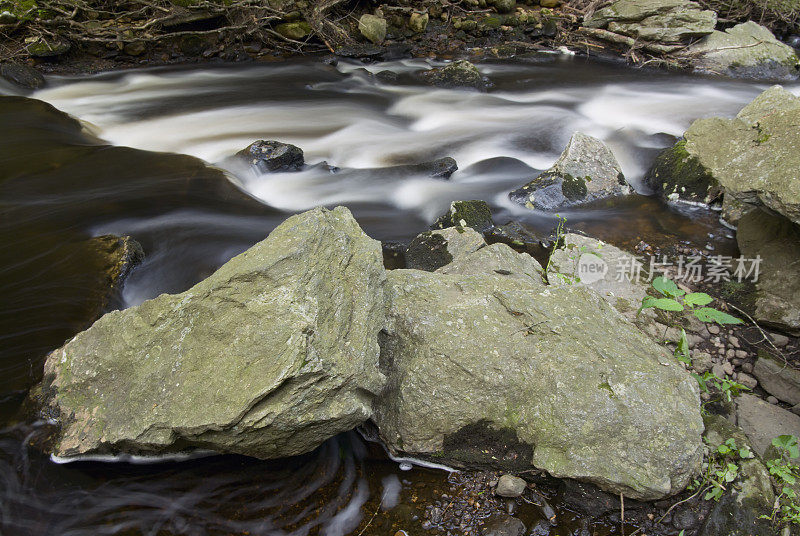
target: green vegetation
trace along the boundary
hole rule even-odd
[[[740,461],[754,458],[754,454],[745,446],[737,446],[735,439],[731,438],[715,447],[710,453],[702,475],[689,486],[689,490],[698,490],[698,493],[704,493],[703,500],[719,500],[727,489],[736,479],[740,473]]]
[[[787,523],[800,525],[800,506],[798,494],[799,490],[797,485],[800,478],[800,468],[794,460],[800,457],[800,448],[798,444],[798,438],[792,435],[781,435],[772,440],[773,449],[768,452],[773,452],[774,456],[765,463],[779,492],[773,512],[762,517],[778,524],[783,524]]]

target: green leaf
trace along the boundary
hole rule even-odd
[[[709,390],[706,382],[707,378],[696,373],[691,373],[691,376],[694,377],[700,386],[701,390],[704,392],[709,392]]]
[[[713,298],[707,294],[703,293],[688,293],[684,299],[684,303],[689,306],[703,306],[707,305],[713,301]]]
[[[683,305],[671,298],[655,298],[647,295],[643,300],[641,309],[651,308],[651,307],[667,311],[683,311],[684,309]]]
[[[786,451],[790,458],[796,458],[800,457],[800,446],[798,446],[798,438],[793,435],[780,435],[772,440],[772,445],[778,448]]]
[[[743,323],[741,320],[726,313],[713,308],[706,307],[702,307],[693,311],[693,312],[697,318],[704,322],[715,322],[719,324],[739,324]]]
[[[684,295],[685,291],[681,290],[674,282],[661,276],[654,278],[652,284],[653,288],[665,296],[672,297],[679,297]]]
[[[689,350],[688,338],[685,331],[682,327],[681,332],[681,336],[678,342],[674,355],[677,359],[689,365],[693,364],[692,363]]]

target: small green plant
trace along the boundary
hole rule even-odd
[[[760,516],[779,524],[788,523],[800,525],[800,506],[798,494],[795,486],[800,478],[800,467],[793,461],[800,457],[800,448],[797,437],[792,435],[782,435],[771,440],[778,456],[766,461],[766,465],[777,487],[780,491],[776,500],[775,507],[771,515]]]
[[[684,313],[688,312],[700,320],[707,323],[715,323],[723,325],[743,323],[740,319],[722,311],[707,306],[713,302],[713,298],[707,294],[702,292],[688,293],[678,287],[676,283],[662,276],[655,278],[651,284],[658,296],[645,295],[637,314],[645,309],[654,308],[669,313]],[[745,386],[732,380],[720,378],[709,371],[702,375],[692,374],[704,392],[710,392],[709,386],[716,388],[729,402],[743,390],[750,390]],[[688,338],[685,330],[681,327],[679,340],[675,341],[676,347],[674,355],[678,360],[688,365],[692,364]]]
[[[740,474],[740,461],[755,457],[747,446],[737,446],[735,439],[731,438],[709,451],[708,459],[703,474],[690,485],[689,489],[696,490],[703,495],[704,500],[711,500],[718,501],[724,493]]]
[[[551,271],[552,262],[556,251],[561,248],[564,244],[566,218],[557,214],[558,222],[555,232],[555,239],[553,245],[553,249],[549,257],[545,270],[545,274],[548,279],[552,275],[561,280],[567,284],[574,284],[580,281],[578,278],[569,276],[555,271]]]

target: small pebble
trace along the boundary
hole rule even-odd
[[[767,398],[767,402],[771,404],[776,405],[778,404],[778,400],[777,398],[773,396],[770,396]]]
[[[715,364],[712,368],[712,373],[716,376],[721,378],[725,376],[725,372],[722,365],[719,364]]]
[[[744,362],[741,367],[742,371],[743,371],[747,373],[752,373],[754,368],[753,364],[749,362]]]
[[[737,358],[742,359],[743,359],[747,358],[748,354],[745,350],[736,350],[735,354]]]
[[[783,347],[787,345],[789,341],[788,337],[784,335],[776,333],[771,333],[770,337],[775,345],[775,346],[779,347]]]
[[[732,345],[736,348],[740,348],[740,343],[738,338],[733,336],[732,336],[728,339]]]
[[[731,360],[731,362],[736,368],[736,366],[740,366],[742,364],[742,360],[740,358],[736,357]]]
[[[755,388],[758,384],[757,380],[753,377],[743,372],[738,374],[737,381],[743,385],[751,390]]]
[[[716,335],[720,333],[720,327],[715,324],[711,324],[707,326],[707,328],[708,332],[714,335]]]
[[[723,362],[722,368],[727,376],[732,376],[734,372],[732,364],[728,362],[724,363]]]
[[[735,357],[735,350],[731,348],[732,349],[728,349],[726,353],[726,357],[729,359],[731,359]]]

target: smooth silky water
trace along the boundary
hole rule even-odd
[[[0,531],[3,535],[194,534],[361,534],[392,534],[400,528],[413,535],[433,533],[422,528],[425,506],[449,491],[448,472],[417,467],[405,472],[379,448],[351,433],[332,439],[314,453],[289,460],[266,462],[231,456],[208,456],[182,460],[55,463],[31,446],[48,428],[19,412],[28,389],[40,379],[44,355],[87,326],[105,290],[95,274],[102,263],[85,244],[88,238],[105,234],[130,235],[143,245],[146,256],[108,307],[129,307],[164,292],[181,292],[265,236],[290,214],[318,206],[348,205],[368,234],[380,240],[408,240],[423,230],[455,199],[483,199],[491,204],[498,224],[514,219],[546,234],[556,218],[511,204],[505,195],[551,165],[576,129],[607,141],[639,194],[620,201],[562,212],[570,227],[630,248],[642,240],[658,245],[678,244],[735,253],[733,239],[713,211],[687,206],[667,206],[650,197],[641,179],[660,149],[672,143],[694,119],[713,115],[732,116],[767,85],[628,68],[557,55],[542,56],[479,65],[494,84],[488,92],[436,89],[419,84],[413,73],[434,64],[419,59],[366,65],[343,61],[333,67],[315,58],[275,64],[155,69],[79,77],[51,77],[47,88],[30,95],[80,119],[81,125],[42,103],[15,97],[12,87],[0,85],[0,122],[1,259],[0,366]],[[342,170],[334,175],[319,165],[298,173],[260,175],[225,159],[257,139],[275,139],[301,146],[310,165],[324,161]],[[461,168],[447,181],[395,173],[382,168],[444,157],[453,156]],[[553,495],[558,521],[551,534],[565,536],[579,529],[580,517],[563,509]],[[516,514],[529,526],[543,517],[539,509],[527,504]],[[180,155],[191,155],[225,168],[227,177]],[[597,526],[596,534],[617,534],[619,526]]]

